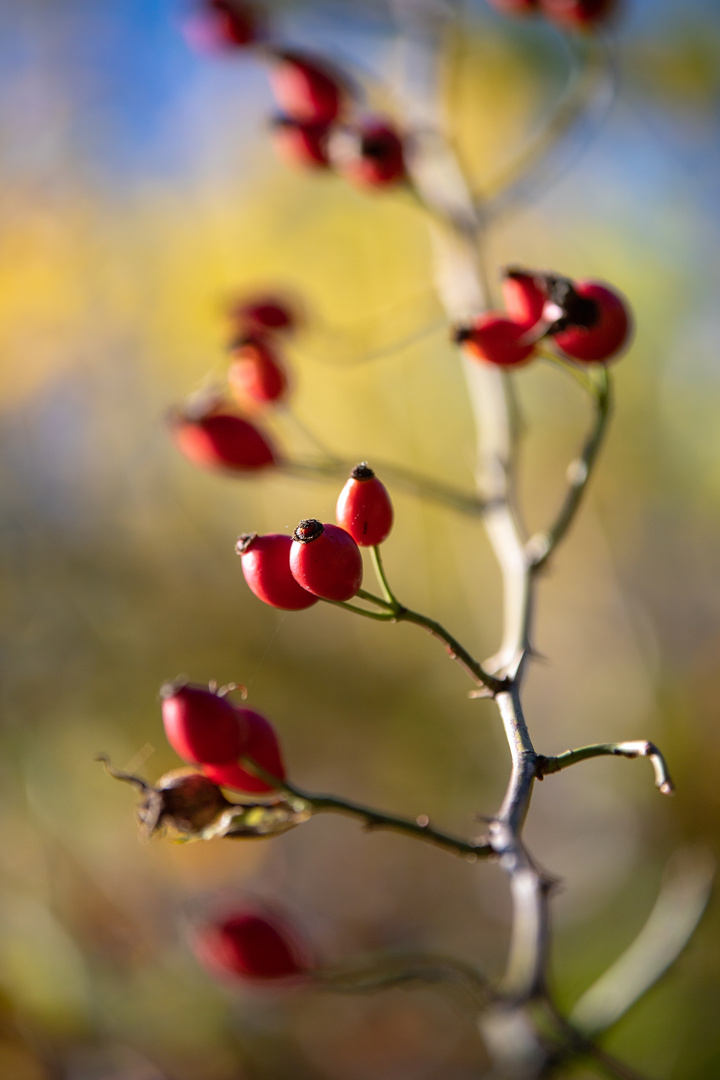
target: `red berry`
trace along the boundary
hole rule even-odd
[[[269,342],[258,337],[244,339],[230,351],[232,360],[228,373],[228,382],[233,395],[242,403],[266,404],[279,401],[286,393],[288,386],[287,375],[279,357]]]
[[[527,333],[527,327],[519,323],[493,312],[487,312],[475,319],[470,326],[459,330],[455,336],[455,340],[466,347],[469,352],[478,359],[502,366],[518,366],[529,360],[534,350],[534,343],[525,344],[524,339]]]
[[[271,84],[277,101],[281,109],[288,117],[309,124],[327,125],[336,119],[343,109],[347,95],[347,88],[344,78],[329,64],[300,52],[287,51],[276,53],[277,61],[270,72]]]
[[[547,297],[547,293],[543,285],[542,277],[520,269],[511,268],[506,271],[502,286],[502,291],[507,314],[511,320],[527,328],[534,326],[538,323],[542,316]]]
[[[596,25],[612,14],[616,5],[614,0],[540,0],[540,6],[545,16],[564,27],[571,28],[589,28]]]
[[[239,722],[245,730],[245,739],[242,749],[242,754],[247,755],[271,775],[281,780],[285,779],[286,773],[278,740],[274,728],[265,717],[251,709],[239,707],[235,711]],[[233,788],[243,792],[260,793],[264,794],[276,790],[272,785],[242,766],[240,762],[235,760],[218,763],[205,763],[202,770],[212,782],[221,786]]]
[[[526,14],[537,10],[538,6],[538,0],[489,0],[492,6],[504,13],[513,14]]]
[[[241,472],[258,470],[276,463],[276,455],[267,436],[247,420],[234,414],[215,410],[197,417],[179,414],[171,420],[175,440],[182,452],[194,463],[206,467],[227,469]]]
[[[312,168],[328,168],[330,164],[328,152],[328,140],[330,125],[326,123],[312,123],[287,117],[278,117],[273,122],[273,143],[280,158],[288,164]]]
[[[228,314],[236,330],[237,336],[259,334],[284,331],[291,332],[297,328],[298,313],[287,299],[277,295],[269,294],[253,296],[232,302],[228,309]]]
[[[243,0],[205,0],[198,7],[197,11],[189,16],[183,24],[183,32],[190,45],[203,51],[242,48],[256,43],[262,35],[262,27],[258,14],[254,8]]]
[[[173,748],[184,760],[194,763],[221,763],[235,760],[245,750],[248,734],[245,723],[230,701],[205,687],[188,684],[182,685],[169,684],[162,689],[162,717],[167,738]]]
[[[383,542],[390,533],[393,522],[393,508],[387,489],[364,461],[354,468],[338,499],[336,510],[336,517],[339,525],[361,546],[374,546]]]
[[[603,284],[593,281],[580,281],[573,284],[575,295],[584,301],[590,301],[588,316],[583,319],[584,325],[577,323],[571,317],[568,327],[553,335],[554,343],[569,357],[582,361],[606,361],[614,357],[628,345],[631,329],[631,321],[627,304],[619,294]]]
[[[290,571],[289,559],[292,540],[290,536],[279,534],[268,534],[261,536],[254,534],[245,534],[239,538],[236,549],[241,556],[242,570],[247,584],[257,597],[271,606],[286,610],[302,610],[318,602],[319,598],[300,586]]]
[[[347,601],[356,594],[362,582],[363,570],[362,556],[356,542],[348,532],[334,524],[322,524],[315,519],[307,519],[300,522],[295,532],[290,554],[290,570],[300,585],[318,597],[335,601]]]
[[[385,187],[398,183],[406,178],[406,172],[403,140],[394,127],[386,121],[379,119],[370,119],[361,124],[351,138],[343,141],[347,146],[347,151],[340,152],[338,164],[339,170],[346,178],[360,186],[370,188]]]
[[[229,974],[243,978],[266,980],[282,979],[306,973],[310,965],[307,955],[291,929],[274,917],[254,911],[244,911],[205,927],[196,934],[194,948],[199,960],[212,971],[221,974]]]

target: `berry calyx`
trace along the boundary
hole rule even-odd
[[[348,88],[345,80],[332,66],[321,60],[298,51],[275,52],[276,62],[271,69],[270,78],[272,88],[282,112],[291,118],[308,124],[325,125],[332,123],[341,113],[346,103]]]
[[[138,816],[145,835],[149,837],[159,829],[167,825],[182,833],[197,834],[215,821],[221,813],[231,805],[217,786],[210,781],[204,774],[185,767],[164,774],[157,782],[154,788],[148,788],[138,809]]]
[[[243,574],[250,589],[259,599],[273,607],[285,610],[303,610],[318,602],[319,598],[306,590],[296,581],[291,572],[289,562],[292,539],[289,535],[277,534],[258,535],[254,534],[244,534],[237,540],[236,551],[240,554]]]
[[[403,181],[407,177],[403,139],[391,123],[381,119],[370,119],[359,125],[349,138],[341,140],[337,163],[339,171],[351,182],[365,188],[384,188]]]
[[[336,601],[347,601],[356,594],[362,583],[363,569],[362,557],[357,543],[345,529],[330,523],[322,524],[316,519],[307,519],[300,522],[294,533],[290,554],[290,569],[294,578],[301,586],[320,598]]]
[[[363,462],[354,467],[338,499],[336,509],[336,518],[339,525],[346,530],[359,546],[374,546],[384,542],[391,530],[394,516],[392,504],[386,488],[367,464]]]
[[[238,758],[245,750],[248,734],[245,723],[229,700],[206,687],[189,684],[167,684],[161,689],[163,722],[167,738],[174,750],[186,761],[193,763],[218,763],[231,761]]]
[[[194,463],[204,467],[226,469],[239,472],[254,471],[277,464],[277,457],[269,439],[258,427],[236,414],[213,408],[210,412],[196,416],[180,413],[170,418],[175,442],[186,457]]]
[[[238,722],[246,733],[241,753],[250,758],[268,773],[279,780],[285,780],[286,773],[278,739],[272,724],[261,714],[244,706],[234,708]],[[244,767],[239,760],[216,763],[203,763],[203,772],[215,784],[245,792],[265,794],[275,791],[276,787]]]
[[[275,117],[272,123],[273,144],[280,158],[288,164],[308,168],[329,168],[330,164],[328,145],[330,125],[326,123],[308,122],[285,116]]]
[[[240,403],[263,404],[276,403],[284,397],[288,388],[287,374],[278,354],[268,341],[256,336],[242,339],[231,349],[231,363],[228,373],[228,384],[233,395]]]
[[[502,283],[502,292],[507,314],[511,320],[528,328],[536,325],[542,317],[547,297],[543,276],[514,267],[510,267],[505,270],[504,279]]]
[[[522,365],[530,359],[534,351],[534,342],[526,343],[527,326],[493,312],[487,312],[476,318],[470,326],[461,328],[455,333],[454,338],[457,343],[463,345],[474,358],[505,367]]]
[[[213,972],[247,979],[268,980],[285,979],[306,974],[310,966],[309,959],[294,932],[276,918],[256,911],[244,911],[207,926],[195,933],[194,950],[201,962]]]
[[[539,0],[541,10],[546,17],[564,27],[572,29],[585,29],[592,28],[602,22],[612,14],[616,6],[615,0]]]
[[[573,282],[568,290],[566,279],[559,279],[561,285],[551,282],[549,290],[551,300],[560,310],[560,317],[555,324],[560,330],[551,329],[555,345],[566,355],[574,359],[586,362],[605,362],[617,356],[628,346],[631,332],[631,320],[628,307],[621,295],[602,283],[594,281]]]

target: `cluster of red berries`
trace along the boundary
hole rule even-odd
[[[535,355],[537,342],[548,338],[564,357],[583,362],[606,362],[617,357],[629,343],[632,325],[627,303],[620,294],[605,284],[590,280],[574,281],[556,274],[509,268],[503,282],[503,296],[506,306],[506,313],[485,312],[470,323],[457,329],[453,337],[475,358],[506,367],[523,365]]]
[[[201,765],[202,773],[214,784],[243,792],[266,794],[275,790],[274,786],[243,766],[242,759],[249,758],[273,777],[283,781],[286,774],[278,739],[270,722],[261,714],[251,709],[234,705],[228,696],[205,687],[186,683],[173,683],[162,688],[162,714],[166,737],[173,748],[187,763]]]
[[[365,462],[354,468],[338,499],[336,510],[337,525],[312,519],[301,520],[292,537],[284,534],[244,534],[239,538],[236,549],[241,556],[243,574],[248,585],[255,595],[269,605],[285,610],[300,610],[310,607],[320,599],[345,602],[356,595],[362,583],[363,565],[360,547],[377,546],[388,537],[393,521],[393,508],[386,488]]]
[[[505,13],[516,14],[524,14],[539,13],[563,28],[578,29],[585,29],[594,27],[611,15],[616,6],[616,0],[489,0],[492,6]]]

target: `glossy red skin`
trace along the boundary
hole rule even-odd
[[[202,467],[227,469],[240,472],[254,471],[276,464],[276,455],[267,437],[255,426],[246,420],[233,414],[217,412],[195,419],[179,417],[173,421],[173,432],[176,443],[188,459]]]
[[[186,685],[176,688],[171,696],[165,697],[162,703],[162,716],[166,735],[171,746],[187,762],[201,764],[233,761],[246,749],[248,732],[244,721],[230,701],[201,686]]]
[[[242,753],[254,759],[266,771],[281,780],[285,778],[286,773],[276,733],[270,722],[261,714],[247,708],[239,707],[235,709],[239,722],[245,729],[246,735]],[[215,764],[207,763],[203,764],[203,772],[215,784],[244,792],[264,794],[276,790],[273,786],[244,768],[239,761],[233,760]]]
[[[319,598],[301,587],[290,572],[289,560],[292,538],[282,534],[267,534],[254,538],[241,556],[242,570],[248,586],[257,597],[271,606],[285,610],[303,610],[317,603]]]
[[[631,329],[631,321],[627,304],[619,294],[603,284],[593,281],[582,281],[573,283],[576,292],[582,297],[595,301],[599,308],[600,315],[597,323],[589,328],[571,327],[553,336],[554,343],[567,357],[586,362],[603,362],[617,357],[629,344]]]
[[[291,331],[297,328],[297,316],[290,305],[280,297],[270,295],[252,297],[243,301],[238,301],[230,305],[228,313],[239,334],[246,334]]]
[[[324,125],[332,123],[340,114],[345,104],[346,92],[340,78],[330,66],[314,58],[298,52],[285,52],[278,55],[278,60],[271,70],[270,75],[271,86],[282,112],[292,119],[309,124]]]
[[[281,159],[287,164],[306,168],[327,169],[330,165],[328,150],[328,138],[330,126],[324,123],[307,123],[300,121],[289,121],[273,125],[272,136],[274,146]]]
[[[194,944],[196,954],[202,963],[214,972],[251,979],[266,980],[283,979],[300,975],[307,971],[308,961],[291,931],[277,920],[259,912],[243,912],[227,918],[221,922],[205,927],[197,933]]]
[[[527,14],[538,10],[538,0],[489,0],[489,3],[498,10],[504,13],[513,14]]]
[[[616,0],[539,0],[542,13],[548,18],[564,27],[580,29],[591,28],[600,23],[612,14],[616,6]]]
[[[341,170],[345,177],[359,186],[369,188],[386,187],[404,181],[406,174],[403,140],[391,124],[381,121],[370,121],[361,126],[358,132],[358,152],[342,163]],[[367,152],[364,146],[368,143],[373,144],[375,152]]]
[[[392,504],[386,488],[378,478],[356,479],[351,477],[344,486],[337,501],[336,516],[339,525],[346,530],[359,546],[374,546],[384,542],[391,530],[394,516]]]
[[[293,575],[301,586],[320,598],[337,601],[347,601],[356,594],[362,583],[363,571],[362,557],[356,541],[342,528],[331,523],[324,523],[323,533],[309,542],[292,541],[290,556],[290,568]]]
[[[477,318],[470,328],[469,336],[461,343],[473,356],[484,361],[505,367],[523,365],[533,356],[534,344],[521,344],[520,340],[527,332],[526,326],[492,312],[487,312]]]
[[[507,314],[510,319],[526,328],[534,327],[542,317],[547,295],[533,274],[516,272],[509,276],[505,277],[502,283],[502,292]]]
[[[228,384],[233,395],[240,403],[269,404],[279,402],[286,394],[288,387],[288,381],[285,369],[278,355],[268,342],[260,339],[254,339],[234,348],[231,353],[232,360],[228,373]]]

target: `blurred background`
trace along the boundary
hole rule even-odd
[[[409,195],[367,196],[331,176],[294,171],[277,161],[266,132],[273,105],[261,60],[249,54],[198,55],[183,40],[181,0],[0,0],[0,540],[3,555],[0,816],[0,1075],[17,1080],[280,1080],[468,1080],[485,1060],[472,1012],[438,990],[391,991],[365,998],[221,988],[196,964],[187,929],[218,903],[267,902],[285,913],[329,962],[388,945],[458,955],[497,976],[507,949],[509,901],[502,873],[387,834],[365,835],[352,821],[326,816],[271,842],[138,843],[132,790],[107,778],[92,757],[101,751],[152,780],[178,764],[162,733],[157,690],[170,677],[240,682],[280,732],[291,779],[473,836],[499,803],[508,775],[508,753],[492,703],[467,700],[467,682],[433,641],[413,628],[377,625],[321,604],[304,613],[276,613],[249,594],[232,547],[240,531],[290,531],[302,516],[331,520],[339,486],[269,475],[246,482],[201,472],[180,457],[167,435],[167,409],[225,372],[225,302],[237,294],[280,285],[302,299],[306,325],[287,348],[295,384],[292,408],[267,420],[277,439],[300,458],[314,450],[304,426],[344,458],[394,461],[463,487],[472,485],[473,433],[458,359],[433,296],[427,223]],[[647,762],[593,761],[538,784],[526,835],[540,863],[559,876],[554,980],[562,1003],[570,1004],[630,942],[647,917],[672,852],[691,844],[717,850],[720,819],[720,572],[720,386],[717,246],[720,239],[720,14],[714,0],[630,0],[617,32],[619,92],[603,123],[578,128],[490,233],[489,266],[517,263],[610,281],[630,297],[638,323],[634,347],[616,367],[617,412],[587,504],[540,590],[536,645],[545,658],[528,676],[526,715],[538,750],[549,755],[588,742],[650,738],[664,749],[679,790],[672,801],[657,794]],[[505,19],[477,0],[450,52],[446,90],[460,147],[479,191],[490,188],[559,97],[568,68],[563,39],[542,22]],[[386,546],[386,568],[401,599],[445,623],[479,657],[494,652],[499,639],[499,578],[479,523],[395,491],[396,527]],[[607,1047],[659,1080],[717,1077],[720,1070],[720,930],[716,900],[679,964],[611,1033]],[[538,364],[516,378],[526,418],[522,488],[528,522],[539,528],[562,496],[564,470],[588,423],[587,405],[571,379]],[[279,36],[382,76],[393,56],[392,25],[383,3],[268,3]]]

